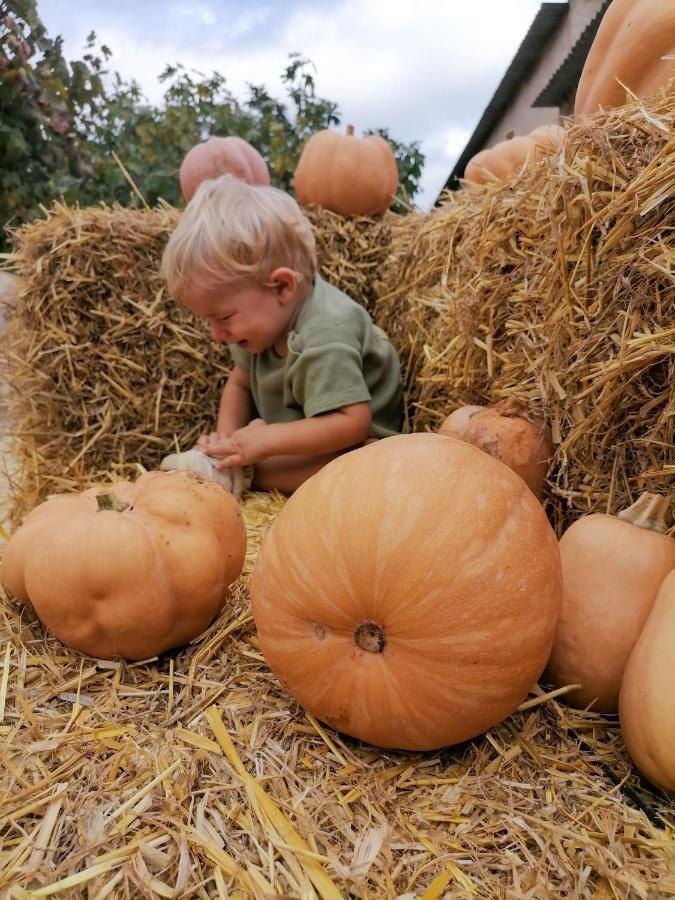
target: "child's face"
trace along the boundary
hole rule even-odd
[[[184,305],[209,324],[211,335],[215,341],[236,344],[252,353],[258,353],[283,341],[291,326],[297,306],[294,302],[297,286],[293,278],[293,286],[284,281],[278,282],[273,277],[269,286],[262,286],[256,282],[245,280],[227,283],[215,288],[205,288],[192,284],[185,291],[181,299]]]

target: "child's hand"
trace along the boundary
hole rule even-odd
[[[254,419],[247,425],[232,433],[230,437],[213,444],[213,448],[205,451],[209,455],[221,457],[214,467],[220,471],[233,466],[243,466],[252,465],[269,455],[266,441],[268,425],[261,419]]]
[[[200,435],[197,442],[196,447],[205,454],[217,456],[221,455],[219,448],[222,446],[229,447],[230,443],[230,434],[223,432],[211,432],[213,433]]]

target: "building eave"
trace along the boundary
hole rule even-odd
[[[547,2],[542,4],[518,50],[484,112],[470,139],[456,163],[436,201],[437,206],[444,191],[458,187],[459,181],[469,160],[482,148],[509,105],[518,89],[534,68],[554,34],[569,11],[568,2]]]
[[[612,0],[605,0],[601,9],[583,32],[563,62],[551,78],[546,86],[531,105],[536,108],[543,107],[560,107],[577,87],[589,52],[603,17]]]

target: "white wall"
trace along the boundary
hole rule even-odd
[[[532,108],[531,105],[563,62],[587,26],[601,9],[604,0],[569,0],[569,11],[547,47],[538,64],[515,97],[512,104],[493,130],[485,145],[487,148],[504,139],[506,133],[512,130],[519,134],[524,134],[541,125],[559,121],[559,108]]]

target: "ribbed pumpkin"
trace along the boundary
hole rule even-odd
[[[396,160],[389,143],[375,134],[360,138],[355,136],[353,126],[348,125],[345,136],[328,129],[317,132],[305,144],[296,169],[294,183],[296,196],[304,207],[318,206],[345,216],[378,216],[385,213],[393,201],[398,185],[398,170]]]
[[[241,574],[247,540],[238,504],[223,487],[196,474],[179,472],[153,472],[142,475],[135,483],[125,482],[50,499],[35,508],[8,542],[2,563],[1,580],[16,597],[31,602],[40,620],[58,639],[71,648],[98,658],[122,657],[133,660],[147,658],[184,644],[202,632],[219,612],[229,596],[228,586]]]
[[[593,702],[593,709],[602,712],[616,712],[626,662],[649,614],[659,587],[670,570],[675,568],[675,540],[665,535],[668,500],[658,495],[645,493],[628,509],[616,516],[601,514],[588,515],[574,522],[560,540],[563,575],[563,601],[551,657],[545,673],[555,687],[579,683],[581,687],[565,695],[563,699],[575,707],[585,707]]]
[[[259,185],[270,185],[269,173],[265,160],[253,146],[243,139],[235,136],[220,137],[214,136],[190,149],[184,158],[179,171],[179,179],[182,193],[185,200],[189,201],[202,181],[217,178],[225,174],[231,174],[250,184]]]
[[[441,425],[439,432],[453,435],[477,447],[502,462],[519,475],[538,498],[542,498],[550,459],[553,453],[553,448],[550,428],[542,421],[532,421],[525,405],[515,399],[509,398],[491,407],[471,406],[461,407],[453,412]]]
[[[575,100],[575,115],[593,114],[600,108],[621,107],[626,101],[626,88],[640,98],[645,98],[656,93],[675,76],[675,4],[670,0],[614,0],[605,13],[585,62]]]
[[[291,497],[266,536],[253,573],[251,589],[254,617],[264,658],[290,693],[315,716],[337,729],[376,745],[421,750],[453,744],[477,735],[512,713],[537,680],[550,651],[561,596],[561,574],[557,542],[541,506],[519,477],[487,455],[454,438],[420,433],[392,437],[340,456],[307,481]]]
[[[627,663],[621,687],[619,703],[619,714],[622,734],[627,748],[633,760],[642,773],[655,785],[667,791],[675,793],[675,570],[667,576],[659,590],[650,613]]]

